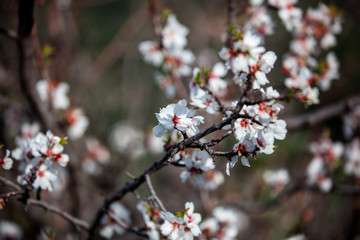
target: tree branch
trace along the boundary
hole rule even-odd
[[[27,204],[25,210],[27,211],[30,206],[32,205],[41,207],[46,210],[54,213],[62,217],[70,222],[76,226],[83,229],[87,231],[89,230],[89,224],[86,222],[73,216],[68,213],[63,211],[56,207],[45,202],[40,200],[30,199],[27,202]]]
[[[12,183],[14,182],[8,180],[1,176],[0,177],[0,182],[5,185],[8,186],[12,187],[13,188],[18,191],[20,191],[23,189],[20,186],[15,183]]]
[[[355,95],[339,102],[322,108],[313,112],[304,114],[291,118],[285,119],[287,125],[287,129],[290,131],[296,130],[300,128],[307,127],[311,127],[326,120],[344,113],[347,109],[353,109],[356,105],[360,104],[360,95]]]

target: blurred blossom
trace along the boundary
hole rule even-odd
[[[95,175],[100,173],[101,171],[101,166],[98,165],[101,164],[105,164],[109,162],[110,158],[110,154],[109,152],[97,139],[93,138],[87,138],[85,142],[86,146],[86,152],[84,158],[83,165],[82,163],[83,170],[90,174],[94,174]]]
[[[143,132],[136,128],[128,124],[124,123],[117,123],[113,128],[110,134],[109,138],[111,147],[116,151],[121,153],[125,155],[131,159],[136,159],[140,157],[145,151],[144,140],[144,136]]]
[[[281,169],[273,171],[270,170],[266,170],[263,175],[263,179],[267,185],[269,185],[274,195],[276,195],[280,193],[284,188],[287,183],[289,183],[290,179],[290,177],[288,171],[285,169]]]
[[[199,239],[203,240],[208,239],[229,240],[233,240],[237,239],[238,234],[246,229],[249,225],[249,218],[243,213],[233,208],[219,206],[214,208],[212,213],[213,217],[204,220],[200,225],[202,232]]]
[[[115,202],[110,205],[107,216],[104,216],[101,221],[104,226],[101,228],[100,233],[101,236],[107,239],[111,239],[112,238],[114,234],[121,235],[125,232],[125,229],[118,224],[119,221],[126,223],[124,224],[129,224],[131,223],[130,214],[129,210],[125,208],[121,203]]]
[[[343,121],[343,128],[344,134],[347,139],[349,139],[359,132],[360,128],[360,105],[358,105],[349,113],[344,116]]]
[[[67,135],[68,133],[69,138],[74,140],[79,138],[82,137],[86,130],[89,124],[89,120],[88,119],[84,114],[82,109],[78,108],[74,109],[68,109],[66,113],[66,119],[69,126],[67,130]]]
[[[358,178],[360,178],[360,142],[359,138],[356,138],[352,140],[347,147],[345,153],[346,161],[344,170],[348,175],[352,175]]]
[[[23,235],[22,231],[19,226],[15,223],[9,221],[1,220],[0,223],[0,239],[4,239],[5,240],[9,239],[14,240],[19,240],[23,239]]]

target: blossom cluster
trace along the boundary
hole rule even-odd
[[[247,157],[254,157],[260,153],[271,154],[273,153],[275,148],[274,141],[275,139],[282,140],[285,138],[287,132],[286,127],[286,122],[278,118],[278,113],[284,107],[275,100],[270,100],[262,103],[251,105],[244,105],[240,112],[241,115],[246,116],[246,118],[239,118],[234,123],[234,134],[237,141],[233,148],[233,152],[236,153],[227,164],[227,174],[230,175],[230,167],[233,168],[239,157],[244,166],[251,166]],[[267,87],[266,91],[262,91],[267,100],[278,97],[279,93],[271,87]]]
[[[47,80],[41,80],[36,83],[36,88],[40,98],[44,102],[49,103],[55,110],[59,110],[63,115],[64,120],[67,126],[67,134],[70,139],[78,139],[83,135],[87,128],[89,124],[88,118],[84,115],[83,110],[79,108],[75,108],[71,107],[69,96],[69,85],[64,82],[58,82]]]
[[[218,206],[213,209],[212,214],[213,216],[204,220],[200,225],[202,232],[199,239],[203,240],[207,239],[228,240],[233,240],[237,239],[239,233],[247,228],[249,224],[249,220],[247,216],[243,213],[233,208]]]
[[[331,8],[321,3],[317,9],[308,9],[305,14],[301,15],[300,21],[296,21],[296,23],[291,29],[294,38],[290,44],[290,53],[286,55],[283,61],[283,70],[289,76],[285,80],[285,85],[292,90],[296,98],[308,104],[315,104],[319,102],[319,88],[324,91],[329,89],[333,80],[339,78],[339,64],[334,52],[329,52],[323,59],[319,59],[323,52],[336,45],[336,41],[335,34],[341,33],[341,17],[339,13],[335,8]]]
[[[342,30],[341,25],[342,20],[340,11],[333,6],[328,7],[324,4],[320,4],[316,9],[310,8],[304,13],[300,8],[295,6],[298,0],[251,0],[246,12],[250,15],[249,20],[245,25],[244,30],[256,32],[260,36],[268,35],[273,33],[274,23],[269,12],[272,9],[276,9],[280,18],[285,26],[286,30],[293,34],[293,39],[290,44],[290,52],[283,58],[283,71],[288,76],[285,80],[285,85],[292,91],[291,93],[299,100],[304,102],[309,105],[319,103],[319,88],[324,91],[328,90],[331,86],[331,82],[339,77],[339,64],[334,52],[329,52],[323,59],[318,58],[325,54],[323,52],[336,45],[336,40],[335,35],[339,34]]]
[[[142,213],[145,223],[146,227],[146,231],[148,235],[150,240],[159,240],[160,238],[159,229],[161,234],[168,239],[174,240],[176,239],[187,240],[191,240],[200,235],[201,231],[199,224],[201,221],[201,215],[194,212],[194,204],[191,202],[186,202],[184,210],[179,212],[175,215],[168,211],[159,211],[156,207],[152,206],[146,202],[143,201],[138,204],[138,210]]]
[[[12,157],[19,162],[19,170],[24,173],[17,178],[19,184],[24,185],[30,184],[35,189],[39,188],[46,190],[53,191],[55,182],[57,179],[57,171],[54,165],[56,163],[64,168],[69,163],[69,156],[63,152],[64,150],[63,144],[66,144],[66,138],[62,138],[53,135],[51,131],[47,131],[46,134],[41,133],[37,124],[24,124],[22,127],[22,135],[16,139],[17,144],[17,148],[12,151]]]
[[[191,155],[182,152],[182,160],[179,162],[184,164],[186,169],[180,173],[180,177],[183,183],[184,182],[191,178],[196,185],[200,185],[204,186],[207,190],[211,191],[216,189],[220,185],[224,182],[224,178],[223,174],[219,171],[215,169],[215,165],[213,159],[206,151],[194,150]]]
[[[111,239],[115,233],[116,234],[120,235],[125,232],[124,226],[122,226],[118,223],[130,224],[131,223],[130,214],[129,210],[124,207],[121,203],[117,202],[116,202],[112,204],[111,204],[109,208],[107,216],[104,216],[101,221],[103,226],[99,232],[101,236],[107,239]]]
[[[162,36],[161,43],[152,41],[144,41],[139,46],[139,50],[143,56],[144,61],[158,68],[158,70],[155,74],[156,81],[161,89],[163,89],[167,97],[172,98],[175,96],[175,87],[171,77],[173,74],[177,77],[189,76],[191,73],[191,69],[190,65],[195,61],[195,56],[189,49],[185,49],[187,42],[186,37],[189,31],[186,27],[179,23],[175,15],[171,14],[166,18],[166,23],[162,30]]]
[[[307,180],[308,184],[318,186],[323,192],[327,192],[331,190],[333,184],[330,175],[338,165],[339,158],[341,157],[344,151],[344,147],[341,142],[333,143],[328,137],[324,136],[321,139],[315,142],[311,143],[310,150],[314,156],[307,168]]]
[[[228,85],[226,81],[222,79],[227,73],[227,69],[222,62],[217,62],[210,71],[203,71],[204,77],[201,77],[201,70],[198,68],[194,68],[193,73],[193,80],[189,83],[191,104],[195,107],[202,109],[206,109],[207,113],[211,114],[215,114],[219,112],[219,104],[215,98],[219,96],[224,96],[227,92],[227,87]]]
[[[235,33],[236,40],[232,42],[232,46],[229,48],[224,47],[219,53],[220,58],[225,61],[226,61],[225,65],[231,70],[234,75],[234,82],[241,84],[251,84],[253,89],[260,89],[264,85],[270,83],[266,76],[272,69],[277,58],[276,54],[274,52],[270,51],[265,52],[265,48],[261,44],[262,40],[261,36],[251,31],[248,31],[243,33]]]
[[[159,124],[152,129],[156,137],[160,137],[166,132],[171,132],[176,129],[181,132],[185,132],[188,136],[192,136],[199,132],[198,126],[204,122],[204,117],[200,116],[195,116],[196,111],[188,108],[187,105],[187,101],[183,99],[179,101],[175,104],[169,104],[167,107],[160,109],[160,113],[156,113],[156,116],[159,122]]]

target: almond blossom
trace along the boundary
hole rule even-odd
[[[346,159],[344,170],[346,174],[355,176],[356,178],[360,178],[360,142],[359,138],[354,138],[356,139],[353,139],[346,149],[345,155]]]
[[[44,190],[54,191],[53,190],[53,184],[57,179],[56,173],[55,169],[48,167],[47,164],[42,164],[36,172],[36,177],[34,182],[33,185],[34,188],[40,188]],[[29,167],[28,169],[28,174],[30,174]]]
[[[290,179],[290,177],[288,171],[285,169],[280,169],[278,170],[273,171],[271,170],[266,170],[263,174],[263,179],[266,184],[271,188],[273,196],[274,195],[276,195],[280,193],[284,188],[287,183],[289,183]]]
[[[314,157],[310,163],[307,169],[307,180],[309,184],[319,186],[322,191],[327,192],[331,190],[332,184],[332,178],[328,177],[337,165],[337,161],[343,153],[344,148],[341,143],[333,143],[327,136],[323,136],[320,140],[315,142],[311,143],[310,147],[310,151],[314,154]]]
[[[82,137],[87,128],[89,124],[89,120],[88,119],[80,108],[75,108],[77,109],[69,109],[66,113],[66,119],[69,126],[67,130],[67,133],[70,139],[74,139],[74,140],[79,138]]]
[[[126,224],[130,224],[131,221],[130,216],[130,212],[120,203],[116,202],[111,204],[108,211],[108,215],[103,217],[102,220],[102,224],[104,225],[99,232],[101,236],[107,239],[111,239],[112,238],[114,234],[120,235],[124,233],[125,229],[123,227],[119,225],[118,221],[122,221]]]
[[[46,80],[41,80],[36,83],[36,88],[40,97],[42,101],[46,102],[50,102],[55,109],[65,110],[69,107],[70,103],[68,96],[67,97],[69,90],[69,86],[67,83],[61,82],[53,82]]]
[[[192,71],[191,65],[195,60],[194,54],[189,50],[185,48],[187,41],[186,37],[189,31],[186,27],[179,23],[175,15],[171,14],[166,18],[166,23],[162,30],[162,43],[161,47],[155,41],[145,41],[139,44],[139,50],[143,56],[144,61],[158,68],[159,71],[155,74],[156,81],[161,89],[165,91],[167,97],[171,98],[175,96],[175,88],[172,77],[185,77],[190,75]]]
[[[207,239],[230,240],[235,240],[240,232],[247,228],[249,224],[249,220],[247,216],[243,213],[233,208],[227,207],[218,206],[213,209],[212,213],[213,217],[204,220],[200,225],[202,232],[199,239],[203,240]]]
[[[165,47],[170,49],[173,48],[183,48],[187,44],[187,40],[186,37],[189,32],[187,28],[178,22],[177,18],[174,14],[170,14],[167,18],[167,23],[163,29],[162,33],[163,35],[163,43]]]
[[[359,132],[360,126],[360,107],[359,105],[355,107],[354,108],[350,113],[346,114],[343,118],[343,131],[346,138],[349,139],[355,135],[358,130]]]
[[[204,173],[210,170],[215,168],[215,166],[213,160],[209,154],[207,152],[203,151],[195,150],[192,154],[191,158],[186,158],[182,160],[184,163],[187,169],[180,174],[180,178],[184,183],[189,177],[193,177],[193,178],[198,184],[202,184],[204,181],[202,177]]]
[[[13,160],[10,157],[10,151],[8,150],[6,150],[6,153],[4,157],[0,158],[0,165],[6,170],[7,170],[11,169],[13,164]]]
[[[105,164],[109,162],[110,158],[110,154],[109,152],[97,139],[93,138],[88,138],[85,143],[86,147],[85,159],[84,160],[82,164],[82,167],[87,173],[96,175],[100,173],[101,171],[99,167],[99,164]]]
[[[153,133],[154,131],[155,136],[160,137],[166,132],[171,132],[175,129],[179,131],[186,132],[187,136],[192,136],[196,134],[200,130],[196,127],[205,121],[202,116],[195,116],[195,111],[191,110],[186,107],[188,101],[184,100],[180,100],[177,104],[171,104],[164,108],[160,109],[160,112],[156,114],[159,124],[153,128]]]
[[[194,213],[194,206],[192,202],[187,202],[185,205],[185,210],[182,212],[178,212],[178,217],[169,212],[160,212],[160,216],[164,221],[160,228],[162,234],[173,240],[177,239],[181,239],[185,240],[189,239],[193,239],[194,235],[196,237],[200,235],[201,231],[198,224],[201,222],[201,215],[197,213]]]

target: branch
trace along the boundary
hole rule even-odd
[[[133,191],[145,182],[145,176],[149,174],[149,175],[159,170],[168,164],[164,164],[177,153],[182,150],[186,148],[192,146],[190,145],[207,135],[213,132],[221,129],[226,125],[230,124],[236,118],[241,116],[237,114],[233,114],[233,115],[205,129],[196,135],[189,138],[185,139],[171,147],[162,158],[158,161],[154,163],[143,172],[139,177],[134,179],[131,183],[127,183],[120,189],[114,194],[105,200],[104,204],[99,209],[95,216],[92,224],[89,231],[89,239],[93,239],[95,231],[101,220],[102,216],[107,213],[111,203],[120,200],[128,193]]]
[[[144,11],[144,7],[140,6],[138,10],[127,19],[123,24],[115,36],[107,46],[100,54],[84,75],[84,81],[92,85],[102,79],[101,78],[107,71],[125,52],[130,41],[141,29],[147,22],[146,19],[146,11]]]
[[[306,184],[306,178],[304,177],[299,180],[293,183],[288,185],[280,195],[276,198],[270,201],[262,203],[249,203],[235,204],[235,206],[244,211],[248,213],[261,213],[269,210],[279,206],[285,201],[290,198],[297,193],[301,191],[305,191],[320,194],[327,195],[332,194],[341,195],[356,196],[360,196],[360,186],[357,186],[345,184],[337,184],[333,185],[333,186],[329,192],[323,192],[318,186]]]
[[[54,213],[62,217],[70,222],[76,226],[85,230],[89,230],[89,224],[86,222],[73,216],[68,213],[63,211],[56,207],[45,202],[40,200],[30,199],[27,202],[27,204],[25,210],[27,211],[28,208],[32,205],[38,206],[41,207],[46,210]]]
[[[287,124],[287,129],[291,131],[292,130],[296,130],[300,128],[307,127],[311,127],[326,120],[344,113],[347,109],[353,109],[356,105],[360,104],[360,95],[355,95],[339,102],[322,108],[313,112],[286,119],[285,120]]]
[[[21,191],[22,189],[20,186],[15,183],[12,182],[8,180],[3,177],[0,176],[0,182],[4,185],[9,186],[13,188],[18,191]]]
[[[112,219],[119,225],[127,231],[135,234],[136,235],[140,236],[146,239],[149,239],[149,236],[145,233],[133,228],[132,228],[126,223],[120,219],[116,217],[113,213],[109,212],[108,214],[111,219]]]
[[[153,198],[157,203],[162,211],[166,212],[167,211],[160,199],[158,198],[154,189],[151,182],[150,176],[147,174],[146,176],[145,174],[146,182],[147,186]]]

